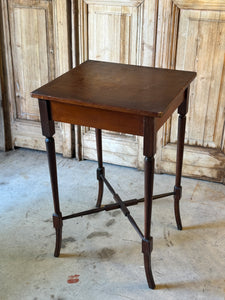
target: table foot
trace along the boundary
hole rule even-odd
[[[179,187],[175,186],[174,189],[174,206],[175,218],[178,230],[182,230],[182,225],[180,213],[180,202],[182,191],[182,187]]]
[[[62,217],[61,215],[53,214],[53,223],[56,233],[56,238],[55,247],[54,256],[57,257],[60,255],[61,246],[62,242],[62,227],[63,223],[62,221]]]
[[[151,254],[153,247],[153,239],[154,238],[150,237],[150,240],[143,239],[142,242],[142,252],[144,255],[144,262],[146,277],[148,284],[149,288],[153,289],[155,288],[155,284],[154,279],[152,274],[151,263]]]

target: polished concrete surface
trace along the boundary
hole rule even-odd
[[[0,153],[0,295],[0,300],[29,299],[79,299],[103,300],[108,299],[142,299],[183,299],[224,299],[225,291],[225,185],[183,178],[183,196],[181,204],[181,211],[184,230],[179,232],[176,228],[173,212],[173,199],[170,197],[155,201],[153,205],[152,232],[154,239],[154,248],[152,254],[152,266],[157,288],[151,291],[147,286],[143,264],[143,256],[141,252],[141,241],[132,226],[119,210],[111,211],[64,221],[62,250],[59,258],[53,257],[54,245],[54,231],[51,218],[53,209],[46,155],[46,153],[19,149],[8,153]],[[76,160],[62,158],[59,154],[57,158],[61,209],[64,215],[94,207],[97,194],[96,163],[88,161],[77,162]],[[143,196],[143,172],[134,169],[110,165],[106,165],[106,176],[124,200]],[[155,194],[173,190],[174,176],[155,175]],[[143,228],[143,203],[129,208],[142,230]],[[112,202],[112,196],[105,190],[104,203]]]

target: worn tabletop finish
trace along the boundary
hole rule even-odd
[[[68,72],[38,89],[32,92],[32,96],[40,99],[51,100],[90,107],[100,108],[113,111],[129,113],[152,117],[161,117],[169,110],[177,108],[177,100],[197,74],[193,72],[176,71],[171,70],[128,65],[93,61],[88,61]]]

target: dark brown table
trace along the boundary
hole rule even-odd
[[[54,255],[59,257],[61,245],[63,220],[106,210],[106,211],[120,208],[142,239],[142,251],[144,255],[144,262],[147,281],[150,288],[154,289],[155,285],[151,268],[151,254],[153,247],[153,239],[150,234],[151,224],[152,200],[174,194],[174,205],[175,217],[178,229],[182,229],[179,207],[182,189],[181,184],[181,176],[183,156],[186,114],[188,109],[189,86],[197,74],[193,72],[180,71],[94,61],[87,61],[38,89],[32,92],[32,96],[39,99],[42,132],[46,139],[46,144],[54,205],[53,223],[56,231],[56,242]],[[56,161],[54,140],[53,136],[55,132],[54,121],[56,121],[92,127],[96,128],[96,140],[98,161],[97,176],[99,187],[96,208],[63,217],[60,208],[58,190]],[[144,170],[145,179],[144,198],[122,201],[105,176],[102,155],[102,129],[137,135],[144,137],[143,153],[145,157]],[[159,129],[177,108],[179,116],[178,130],[177,156],[175,185],[172,192],[153,196],[154,162],[154,157],[156,150],[156,134]],[[140,229],[131,215],[128,206],[137,204],[144,201],[144,234]],[[101,205],[104,183],[113,195],[116,204]]]

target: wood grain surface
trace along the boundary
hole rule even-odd
[[[197,73],[154,68],[112,63],[108,63],[96,61],[86,61],[86,62],[40,88],[32,93],[32,96],[41,99],[57,101],[75,105],[79,105],[116,111],[135,114],[152,117],[161,117],[172,107],[176,108],[181,102],[180,97],[184,91],[195,77]]]

